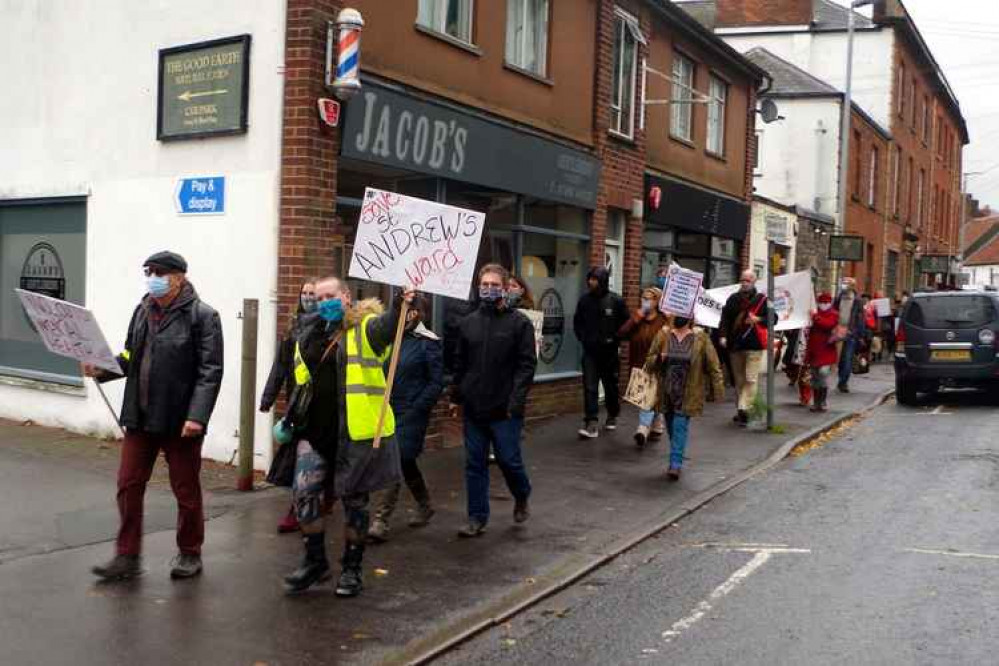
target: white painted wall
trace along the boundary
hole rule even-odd
[[[87,194],[87,306],[94,310],[113,349],[121,349],[132,310],[144,291],[140,264],[151,253],[168,247],[187,257],[190,277],[203,299],[221,313],[226,345],[224,385],[205,446],[206,457],[231,460],[237,445],[241,326],[238,317],[243,298],[258,298],[261,306],[257,390],[262,388],[274,351],[285,2],[255,3],[251,12],[243,0],[149,0],[107,0],[97,12],[92,3],[23,0],[0,3],[0,61],[4,62],[4,96],[0,96],[0,199]],[[249,128],[247,135],[163,143],[156,141],[157,49],[245,33],[251,34]],[[93,434],[112,434],[114,424],[92,385],[75,397],[0,383],[0,415]],[[173,203],[174,188],[180,177],[225,175],[227,214],[204,218],[176,216]],[[270,462],[270,419],[258,419],[256,436],[257,468]],[[112,404],[120,405],[123,381],[107,385]]]
[[[982,265],[980,266],[965,266],[962,272],[969,276],[968,286],[981,288],[986,286],[999,287],[999,265]]]
[[[732,34],[722,30],[717,33],[728,43],[741,52],[745,52],[755,47],[762,47],[792,63],[840,91],[845,90],[847,41],[846,32],[777,33],[746,35]],[[852,99],[883,128],[891,131],[891,93],[892,89],[894,33],[890,28],[855,32]]]

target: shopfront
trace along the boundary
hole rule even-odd
[[[365,186],[375,187],[483,212],[486,216],[486,226],[476,266],[495,261],[523,277],[532,291],[536,309],[545,312],[544,335],[536,378],[543,381],[578,375],[580,351],[570,326],[576,303],[584,287],[588,262],[592,210],[595,206],[600,167],[598,161],[585,151],[539,135],[531,130],[486,117],[482,113],[368,79],[362,92],[350,102],[343,131],[337,181],[337,215],[344,227],[348,257]],[[444,338],[446,363],[451,366],[456,321],[474,305],[474,289],[467,301],[434,297],[431,309],[432,328]],[[360,295],[386,295],[384,286],[357,282],[353,285]]]
[[[750,217],[750,208],[746,203],[731,197],[660,176],[647,174],[645,180],[646,213],[641,270],[641,285],[653,284],[657,269],[673,262],[703,274],[706,289],[733,284],[738,281],[742,245],[746,240]]]

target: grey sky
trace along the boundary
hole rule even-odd
[[[995,0],[902,0],[906,6],[956,94],[968,124],[971,142],[964,150],[964,168],[966,173],[981,171],[987,173],[969,178],[969,191],[983,202],[999,209],[999,152],[991,148],[999,143],[999,2]],[[835,0],[844,5],[849,3],[845,0]]]

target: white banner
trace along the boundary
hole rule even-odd
[[[703,280],[703,274],[683,268],[674,263],[670,266],[665,287],[659,305],[659,310],[668,315],[677,315],[683,317],[693,317],[698,295],[701,291]]]
[[[419,291],[467,300],[472,282],[480,242],[486,217],[481,213],[372,188],[366,188],[349,271],[350,277],[404,287],[411,286]]]
[[[28,316],[34,325],[47,348],[53,353],[87,363],[120,375],[121,369],[92,313],[85,308],[71,303],[40,294],[19,289],[15,289]]]
[[[776,331],[791,330],[805,327],[810,324],[810,312],[816,308],[810,270],[778,276],[774,279],[775,292],[773,299],[774,309],[778,318],[775,327]],[[698,297],[695,312],[695,320],[699,325],[715,328],[719,328],[722,310],[727,299],[739,289],[740,285],[736,284],[700,292]],[[756,289],[761,293],[766,293],[766,280],[757,280]]]

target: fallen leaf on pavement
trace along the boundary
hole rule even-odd
[[[376,576],[386,576],[389,574],[389,570],[382,568],[376,568],[375,567],[374,572]]]

